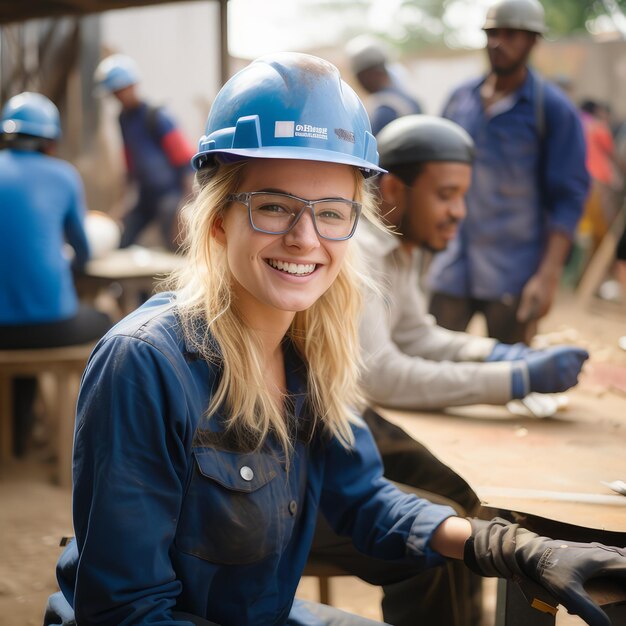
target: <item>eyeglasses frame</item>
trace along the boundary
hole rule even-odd
[[[361,203],[343,198],[324,198],[316,200],[309,200],[290,194],[278,192],[255,191],[257,192],[242,192],[234,194],[230,194],[227,198],[227,202],[238,202],[247,206],[250,225],[254,231],[266,234],[275,235],[283,235],[291,231],[299,221],[307,208],[310,210],[315,232],[320,238],[331,241],[344,241],[350,239],[354,234],[361,215],[362,205]],[[252,214],[251,198],[257,195],[271,195],[294,199],[304,204],[301,209],[291,224],[287,229],[277,232],[264,230],[258,227],[253,223]],[[336,238],[326,236],[320,233],[317,225],[314,208],[315,205],[321,203],[330,201],[340,201],[350,204],[356,213],[354,223],[349,234],[343,237]]]

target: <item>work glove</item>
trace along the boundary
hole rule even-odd
[[[512,375],[512,398],[522,398],[532,392],[543,393],[557,393],[562,392],[577,384],[580,371],[585,360],[589,358],[588,352],[581,348],[569,346],[558,346],[542,350],[533,350],[519,360],[513,362]]]
[[[525,344],[521,342],[513,344],[509,344],[497,342],[492,351],[485,360],[487,362],[512,361],[522,359],[528,355],[537,352]]]
[[[530,354],[523,358],[528,368],[530,392],[547,393],[555,393],[562,392],[577,384],[579,374],[583,364],[589,357],[588,351],[580,348],[568,346],[558,346]]]
[[[543,537],[500,518],[495,518],[490,521],[471,519],[472,533],[464,548],[464,562],[473,571],[482,576],[510,579],[520,582],[530,579],[548,591],[558,603],[563,605],[570,613],[578,615],[590,626],[610,626],[611,622],[605,612],[594,603],[584,589],[584,583],[593,578],[606,577],[626,579],[626,549],[594,543],[577,543]]]

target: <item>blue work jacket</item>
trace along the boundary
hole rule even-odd
[[[492,300],[500,300],[518,296],[541,262],[549,233],[558,230],[572,237],[583,210],[589,184],[585,161],[586,152],[584,134],[577,110],[561,91],[529,70],[526,80],[516,93],[485,111],[481,101],[480,89],[485,79],[474,80],[459,87],[451,96],[443,115],[465,128],[475,141],[476,151],[471,186],[466,196],[467,215],[448,249],[436,255],[430,268],[429,283],[434,291],[456,296]]]
[[[71,164],[35,151],[6,149],[0,151],[0,269],[0,325],[25,325],[60,321],[73,317],[79,308],[69,259],[64,250],[66,241],[74,248],[76,266],[82,266],[89,258],[89,246],[84,227],[85,209],[83,187],[79,174]]]
[[[419,114],[423,111],[418,101],[402,87],[396,84],[391,85],[370,95],[367,101],[372,131],[375,136],[388,124],[397,118],[402,116],[414,114]]]
[[[122,110],[119,116],[119,121],[130,178],[137,183],[142,196],[153,201],[164,195],[181,192],[185,176],[194,173],[189,162],[194,151],[189,147],[189,153],[173,151],[167,140],[173,134],[180,135],[181,133],[174,120],[163,107],[154,108],[143,102],[138,106],[129,110]]]
[[[74,493],[73,508],[76,543],[61,559],[58,573],[61,589],[75,612],[78,624],[112,626],[141,624],[188,625],[173,617],[173,610],[193,614],[224,626],[278,625],[287,622],[320,509],[337,532],[351,536],[357,548],[375,557],[432,566],[442,561],[428,546],[435,528],[455,511],[400,492],[382,477],[382,463],[369,430],[361,422],[353,427],[356,443],[349,451],[337,441],[310,429],[312,414],[306,395],[306,367],[288,340],[284,346],[288,393],[288,415],[296,438],[289,468],[271,438],[259,452],[239,452],[224,431],[225,413],[204,417],[221,374],[219,362],[206,362],[182,336],[173,293],[157,295],[111,330],[96,347],[84,374],[78,405],[74,452]]]

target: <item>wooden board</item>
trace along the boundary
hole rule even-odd
[[[380,408],[382,414],[427,446],[437,456],[467,480],[486,506],[523,512],[553,520],[585,527],[626,533],[626,497],[617,495],[601,482],[619,479],[626,480],[626,399],[597,395],[578,388],[569,393],[569,407],[552,418],[536,419],[511,415],[504,407],[481,405],[451,409],[444,412],[404,412]]]

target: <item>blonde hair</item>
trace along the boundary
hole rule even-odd
[[[221,407],[227,410],[226,430],[244,448],[257,449],[271,431],[275,435],[288,460],[292,445],[289,426],[285,419],[282,406],[277,406],[265,381],[263,355],[259,338],[244,322],[231,297],[231,280],[224,247],[217,243],[212,234],[216,221],[226,210],[228,195],[237,191],[246,163],[222,164],[197,174],[195,198],[182,211],[186,235],[184,246],[189,262],[169,282],[176,291],[178,310],[186,338],[206,360],[221,365],[222,377],[206,411],[209,418]],[[296,313],[288,334],[307,367],[308,397],[315,421],[321,423],[328,434],[337,438],[348,448],[354,440],[350,425],[355,413],[363,408],[364,400],[359,384],[361,362],[358,337],[362,281],[367,280],[357,269],[355,246],[351,244],[335,282],[308,310]],[[362,218],[378,223],[375,200],[369,184],[355,167],[357,183],[356,200],[362,204]]]

